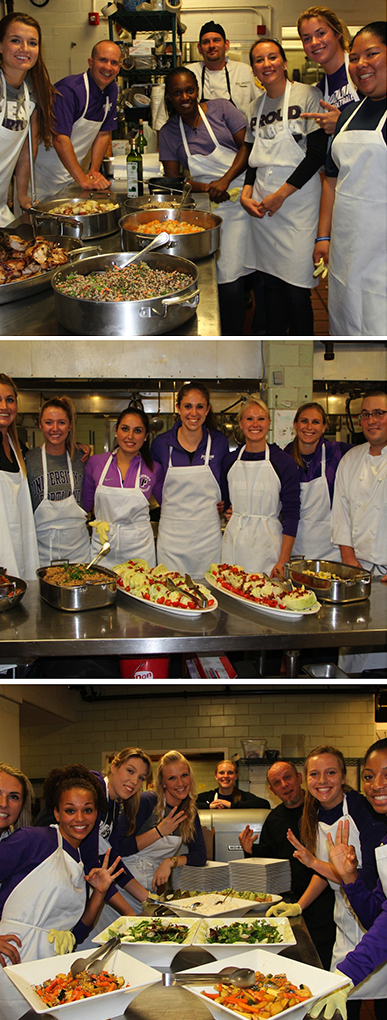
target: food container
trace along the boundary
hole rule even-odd
[[[183,191],[183,187],[186,179],[184,176],[174,177],[170,178],[165,176],[158,176],[153,178],[149,178],[147,182],[150,194],[153,194],[153,191],[181,195]]]
[[[216,917],[209,920],[202,920],[193,938],[193,945],[199,945],[214,955],[216,960],[223,960],[232,953],[244,956],[247,948],[252,948],[256,944],[273,954],[277,954],[283,950],[285,946],[296,945],[296,940],[289,922],[287,918],[244,918],[227,919]],[[253,941],[249,943],[243,940],[226,943],[209,941],[211,930],[228,928],[230,931],[235,923],[243,925],[244,933],[249,929],[265,927],[266,932],[268,928],[275,930],[280,941],[271,943],[264,943],[264,939],[260,940],[259,930],[254,943],[254,934],[251,935]]]
[[[267,741],[265,738],[257,738],[253,739],[241,740],[245,758],[264,758],[265,756]]]
[[[52,279],[57,271],[57,267],[32,277],[13,281],[0,285],[0,305],[28,297],[32,297],[50,287]],[[39,236],[47,236],[49,240],[70,253],[70,261],[71,265],[80,259],[89,257],[91,252],[97,253],[100,249],[95,246],[85,248],[80,240],[74,237],[64,236],[57,234],[57,224],[55,234],[48,233],[44,225]],[[31,224],[24,224],[6,232],[18,236],[25,240],[31,239],[35,236]]]
[[[180,196],[173,197],[164,192],[152,192],[152,194],[139,197],[126,199],[124,203],[125,212],[129,214],[145,211],[151,209],[156,210],[161,208],[176,209],[180,206]],[[183,214],[185,209],[194,209],[196,206],[192,195],[189,195],[184,203]]]
[[[220,246],[220,226],[222,221],[220,217],[215,215],[198,210],[184,210],[181,215],[181,220],[203,228],[203,232],[190,234],[170,234],[170,240],[164,249],[166,253],[186,258],[197,260],[207,257],[217,251]],[[151,235],[141,232],[141,226],[158,219],[165,227],[168,232],[168,220],[176,220],[176,211],[172,209],[160,209],[128,214],[119,220],[121,239],[121,247],[123,251],[141,251],[149,242]]]
[[[120,917],[113,921],[111,925],[94,937],[93,942],[103,945],[112,937],[112,933],[121,935],[126,932],[121,941],[120,947],[124,952],[128,953],[136,959],[156,967],[170,967],[174,957],[182,945],[191,945],[201,923],[200,919],[178,918],[171,913],[171,916],[153,917]],[[167,934],[165,939],[158,942],[147,940],[132,942],[131,931],[135,932],[144,921],[150,923],[156,920],[158,928],[170,929],[171,924],[185,929],[185,937],[177,938]]]
[[[152,253],[144,255],[143,261],[153,269],[160,269],[168,272],[178,270],[187,274],[189,281],[185,288],[157,298],[146,298],[136,301],[103,302],[89,301],[63,294],[57,290],[57,283],[65,278],[73,269],[67,267],[55,274],[52,283],[54,291],[56,312],[59,322],[67,329],[79,335],[131,336],[136,335],[144,336],[162,334],[178,327],[194,314],[199,300],[199,291],[197,285],[198,272],[196,266],[187,260],[164,254]],[[127,253],[110,253],[97,257],[91,258],[82,263],[81,275],[127,265],[131,260]]]
[[[348,674],[342,670],[339,666],[333,663],[318,663],[302,667],[303,671],[306,675],[314,678],[335,679],[343,679],[348,678]]]
[[[76,220],[79,227],[66,221],[66,217],[60,213],[60,217],[63,224],[63,232],[66,236],[82,238],[82,240],[101,237],[114,233],[118,230],[118,221],[122,213],[121,206],[118,202],[117,208],[88,215],[77,215],[76,207],[82,204],[86,201],[93,200],[97,201],[103,205],[109,203],[118,201],[117,195],[105,192],[92,191],[88,193],[84,193],[83,197],[55,198],[41,202],[30,214],[36,229],[40,232],[40,223],[44,222],[44,230],[46,234],[58,234],[58,224],[54,211],[50,220],[45,217],[43,222],[39,217],[39,211],[49,213],[62,205],[67,200],[73,205],[74,210],[68,220]]]
[[[56,956],[5,967],[4,972],[37,1015],[42,1016],[53,1017],[57,1020],[104,1020],[122,1015],[134,997],[162,978],[158,971],[119,949],[110,956],[105,968],[109,973],[124,977],[125,985],[120,989],[58,1006],[47,1007],[35,991],[33,987],[62,973],[68,973],[73,962],[80,958],[89,956],[96,950],[90,949],[69,954],[64,957]]]
[[[36,572],[39,582],[41,597],[53,607],[67,611],[80,611],[103,607],[114,603],[117,595],[117,576],[115,572],[103,567],[98,566],[94,569],[106,576],[106,581],[95,583],[87,583],[69,588],[49,582],[44,578],[48,567],[41,567]],[[93,570],[89,572],[92,576]]]
[[[368,598],[371,590],[371,573],[360,568],[325,560],[297,559],[284,564],[285,578],[291,580],[296,586],[303,585],[314,592],[319,601],[324,601],[332,603],[342,603],[360,601]],[[336,575],[340,579],[317,577],[304,572],[310,570],[317,574],[320,571]]]
[[[4,585],[0,584],[0,612],[5,612],[15,607],[23,598],[28,586],[26,582],[17,577],[6,574],[8,584]]]

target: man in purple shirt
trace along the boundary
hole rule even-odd
[[[55,194],[66,185],[75,182],[84,189],[103,190],[109,187],[109,183],[99,170],[111,136],[111,132],[117,125],[116,106],[118,89],[115,80],[120,70],[121,60],[120,47],[111,41],[101,41],[94,46],[88,62],[88,72],[68,76],[56,83],[57,94],[55,95],[53,145],[47,150],[42,142],[39,146],[35,164],[36,189],[38,201]],[[82,168],[82,163],[91,147],[91,162],[87,173]]]

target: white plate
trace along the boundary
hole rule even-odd
[[[299,986],[302,982],[312,990],[312,996],[303,1003],[276,1014],[276,1020],[302,1020],[314,1002],[323,996],[344,986],[346,982],[345,975],[338,977],[330,972],[304,964],[289,958],[280,958],[278,969],[273,966],[273,955],[266,949],[253,949],[249,951],[244,950],[243,961],[243,966],[252,968],[264,974],[285,973],[288,979]],[[202,985],[190,986],[187,980],[186,988],[194,994],[199,996],[206,1005],[215,1020],[241,1020],[242,1014],[202,996],[203,990],[210,993],[215,990],[210,985]],[[234,955],[222,959],[222,966],[231,966],[240,967],[242,958],[238,954]],[[198,972],[214,971],[214,962],[192,969],[192,973]]]
[[[133,599],[140,604],[156,609],[168,614],[172,614],[180,617],[195,618],[204,613],[207,614],[212,612],[218,608],[218,603],[215,597],[214,601],[214,605],[206,608],[199,608],[195,610],[177,608],[163,605],[153,601],[144,599],[125,589],[117,585],[117,591]]]
[[[256,913],[265,913],[270,907],[279,902],[284,898],[277,894],[268,894],[272,896],[271,897],[271,901],[260,901],[262,902],[254,901],[246,901],[250,903],[250,910]]]
[[[233,953],[240,954],[256,947],[262,948],[274,954],[279,953],[285,946],[296,945],[296,940],[288,919],[289,918],[266,918],[265,922],[280,932],[281,940],[275,943],[267,943],[263,942],[249,943],[242,941],[229,944],[208,942],[209,928],[218,928],[232,923],[231,919],[218,918],[202,920],[193,940],[193,945],[198,945],[212,953],[216,959],[221,960]],[[259,923],[258,919],[248,918],[238,918],[241,924],[250,926]]]
[[[308,608],[302,611],[274,608],[258,603],[231,592],[222,587],[210,573],[205,573],[205,580],[217,590],[237,601],[238,603],[263,612],[267,614],[272,615],[286,619],[301,619],[307,615],[314,615],[320,610],[321,604],[317,602],[314,606]]]
[[[112,1018],[123,1014],[129,1004],[136,995],[161,979],[160,973],[151,967],[141,962],[119,949],[112,953],[106,965],[106,971],[124,977],[129,986],[110,992],[54,1007],[45,1006],[42,1000],[34,990],[34,986],[38,985],[60,973],[68,973],[73,962],[79,958],[91,955],[95,950],[91,949],[69,954],[65,958],[58,956],[5,967],[4,972],[33,1009],[40,1017],[45,1015],[63,1020],[104,1020],[108,1017]]]
[[[242,916],[247,913],[250,908],[250,901],[240,898],[232,897],[228,897],[224,904],[224,911],[219,903],[219,898],[224,898],[220,893],[205,893],[171,902],[170,904],[172,911],[181,916],[194,916],[204,918],[212,917],[225,918],[229,916]],[[200,901],[201,905],[190,910],[190,905]]]
[[[157,920],[166,928],[171,922],[186,927],[186,937],[183,942],[171,941],[160,942],[140,941],[134,942],[125,937],[121,940],[120,948],[142,962],[149,963],[157,967],[169,967],[176,953],[184,946],[191,945],[201,923],[200,919],[183,919],[171,914],[171,916],[151,917],[119,917],[103,931],[98,934],[92,941],[98,944],[105,944],[113,934],[120,934],[124,931],[129,931],[137,926],[145,920],[150,921]]]

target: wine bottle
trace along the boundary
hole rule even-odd
[[[127,175],[127,191],[128,197],[137,197],[143,195],[143,177],[142,158],[140,153],[136,150],[134,137],[132,138],[130,144],[131,146],[126,159]]]
[[[143,125],[143,121],[141,118],[139,121],[139,130],[136,141],[136,149],[138,153],[142,156],[144,152],[147,145],[147,141],[144,135]]]

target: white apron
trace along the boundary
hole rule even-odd
[[[94,510],[97,520],[107,520],[110,524],[108,539],[112,550],[103,558],[103,565],[110,568],[135,557],[144,558],[152,568],[156,563],[154,538],[150,520],[148,500],[140,488],[140,480],[142,464],[140,460],[134,488],[125,488],[121,479],[121,487],[104,486],[104,480],[113,459],[111,455],[102,471],[95,494]],[[93,527],[92,544],[93,557],[100,551],[102,545]]]
[[[339,963],[343,961],[348,952],[352,951],[360,941],[366,930],[359,922],[342,886],[330,881],[329,883],[335,894],[334,919],[336,926],[336,938],[333,950],[330,970],[333,972]],[[348,843],[354,847],[357,859],[361,868],[362,857],[359,831],[353,819],[348,813],[347,798],[344,793],[343,804],[343,815],[331,825],[323,822],[318,822],[318,830],[316,850],[316,857],[324,861],[330,861],[327,835],[328,831],[335,842],[339,822],[349,818],[349,834]],[[359,984],[351,994],[349,999],[364,999],[385,998],[387,985],[387,963]]]
[[[387,844],[382,844],[375,848],[375,855],[379,879],[382,886],[385,897],[387,898]],[[387,987],[386,989],[386,995],[387,993]]]
[[[52,854],[19,883],[6,900],[0,925],[0,934],[15,933],[22,939],[22,947],[19,951],[22,963],[56,955],[54,946],[47,941],[47,936],[51,928],[62,930],[71,930],[83,914],[86,904],[86,889],[82,860],[76,861],[63,849],[63,841],[58,827],[57,827],[58,845]],[[0,967],[0,1020],[18,1020],[27,1012],[26,1001]]]
[[[238,565],[251,572],[270,572],[278,560],[282,544],[282,527],[279,520],[281,482],[270,461],[270,447],[266,444],[264,461],[245,461],[241,459],[246,446],[241,448],[237,459],[230,469],[228,476],[230,499],[234,510],[225,530],[222,543],[221,562]]]
[[[0,115],[0,150],[1,154],[0,173],[0,227],[6,226],[15,219],[15,215],[11,211],[7,203],[9,185],[24,142],[28,134],[29,121],[36,105],[31,98],[25,81],[23,82],[24,96],[24,105],[27,121],[26,127],[20,131],[13,131],[5,128],[3,123],[7,113],[6,81],[1,68],[0,73],[3,86],[4,99]]]
[[[319,172],[315,174],[306,184],[288,197],[270,219],[267,213],[262,219],[249,216],[248,234],[246,248],[246,263],[251,270],[256,269],[281,279],[294,286],[308,288],[316,286],[318,282],[314,277],[313,252],[318,221],[321,186]],[[279,189],[304,159],[304,153],[288,127],[288,109],[291,96],[291,84],[287,81],[285,90],[283,108],[283,121],[272,138],[262,137],[259,126],[249,160],[249,165],[256,168],[256,176],[254,184],[252,198],[259,202]],[[264,108],[266,93],[258,112],[257,125]]]
[[[160,838],[150,846],[139,852],[128,856],[122,856],[122,862],[141,885],[150,892],[152,891],[152,883],[155,872],[160,864],[168,857],[177,855],[182,844],[182,837],[173,834]],[[107,903],[104,903],[102,911],[98,918],[98,921],[92,932],[93,937],[117,919],[117,911]],[[120,887],[119,891],[128,904],[134,911],[136,915],[141,913],[141,903],[125,889]]]
[[[86,512],[78,504],[74,496],[74,481],[71,460],[67,452],[67,458],[71,491],[71,495],[59,501],[48,499],[48,486],[46,449],[44,444],[42,448],[42,458],[44,493],[43,499],[36,509],[34,516],[41,567],[49,565],[52,559],[60,559],[67,558],[71,562],[89,563],[90,559],[90,540],[86,525]]]
[[[217,257],[217,281],[219,285],[234,281],[252,271],[245,266],[245,252],[248,215],[238,201],[228,201],[219,203],[215,213],[222,218],[220,236],[220,247]],[[187,140],[183,120],[179,118],[181,136],[187,157],[189,172],[192,179],[204,183],[210,183],[214,180],[220,179],[230,168],[236,154],[233,150],[219,144],[210,124],[199,105],[200,115],[215,147],[210,154],[191,154]],[[244,182],[244,173],[231,182],[230,187],[242,189]]]
[[[40,143],[35,163],[35,171],[37,200],[41,201],[48,195],[53,195],[67,184],[74,183],[73,177],[66,169],[53,146],[49,150],[45,149],[44,143]],[[110,99],[106,96],[105,111],[102,121],[93,121],[86,118],[89,102],[89,82],[87,72],[83,76],[86,94],[86,100],[82,115],[73,125],[70,138],[77,160],[81,164],[102,127],[111,106]]]
[[[183,573],[187,572],[199,580],[207,570],[212,562],[219,562],[221,551],[221,528],[217,505],[221,498],[220,487],[209,465],[211,446],[211,437],[208,433],[206,452],[203,464],[176,467],[172,466],[172,446],[169,453],[169,463],[163,487],[162,503],[157,542],[157,563],[166,565],[169,570],[177,570]]]
[[[347,647],[343,647],[339,649],[338,666],[346,672],[355,676],[366,670],[375,669],[387,669],[387,648],[383,651],[366,651],[355,652],[347,651]],[[364,560],[358,559],[364,569],[371,571],[375,578],[380,578],[381,575],[387,573],[387,563],[384,568]]]
[[[385,336],[387,332],[387,209],[386,205],[387,175],[386,147],[382,133],[387,114],[383,113],[376,130],[346,130],[359,108],[358,105],[332,143],[332,156],[339,169],[333,209],[329,261],[329,306],[330,336]]]
[[[321,450],[321,472],[319,477],[308,482],[301,482],[301,510],[297,533],[292,552],[292,556],[303,556],[310,559],[324,559],[340,563],[341,559],[339,547],[331,543],[331,505],[329,488],[326,476],[326,449],[323,443]]]
[[[26,581],[34,579],[39,565],[39,558],[34,519],[27,477],[22,472],[19,466],[19,471],[15,473],[0,470],[0,565],[7,569],[9,575],[17,576]],[[16,455],[11,439],[9,438],[10,446]]]

